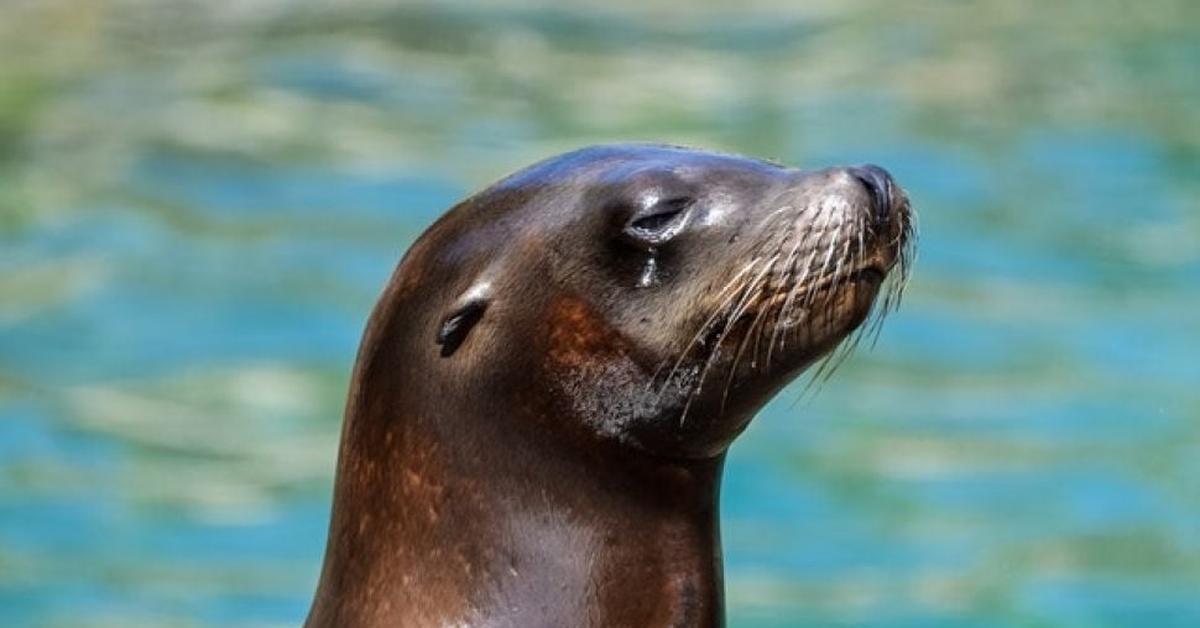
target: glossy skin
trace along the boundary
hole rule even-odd
[[[326,559],[308,626],[715,626],[723,623],[717,501],[724,451],[772,394],[864,323],[887,272],[904,261],[912,222],[907,200],[886,174],[872,168],[803,172],[752,159],[663,146],[619,145],[588,148],[537,163],[460,203],[433,225],[407,252],[375,308],[362,342],[347,404]]]

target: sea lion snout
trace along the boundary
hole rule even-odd
[[[858,271],[866,270],[875,275],[885,275],[898,263],[905,261],[906,249],[911,249],[915,240],[916,216],[906,193],[885,168],[872,164],[836,167],[813,171],[798,171],[798,177],[788,193],[793,197],[782,204],[789,209],[789,219],[803,238],[810,238],[824,232],[830,260],[843,259]]]

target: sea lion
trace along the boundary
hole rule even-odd
[[[611,145],[581,149],[530,166],[457,204],[416,240],[393,274],[366,327],[348,395],[326,557],[307,626],[514,626],[717,626],[723,623],[717,496],[724,452],[760,407],[780,388],[864,327],[864,321],[897,303],[912,253],[913,217],[907,197],[886,172],[874,166],[802,171],[761,160],[663,145]]]

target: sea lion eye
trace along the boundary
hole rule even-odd
[[[637,212],[630,218],[623,231],[626,236],[638,243],[652,246],[665,242],[681,232],[689,209],[694,200],[687,197],[673,197],[656,202]]]

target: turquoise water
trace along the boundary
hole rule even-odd
[[[747,153],[809,166],[870,161],[886,165],[909,191],[922,216],[921,256],[904,303],[873,350],[860,352],[812,399],[789,389],[761,415],[731,451],[722,507],[732,626],[1200,626],[1200,64],[1200,6],[1193,2],[925,2],[849,2],[650,5],[636,1],[560,5],[507,1],[487,6],[361,3],[329,8],[298,0],[195,2],[78,1],[4,3],[0,15],[0,626],[292,626],[303,618],[319,568],[344,389],[362,326],[378,291],[408,243],[455,199],[534,159],[599,140],[665,140]]]

